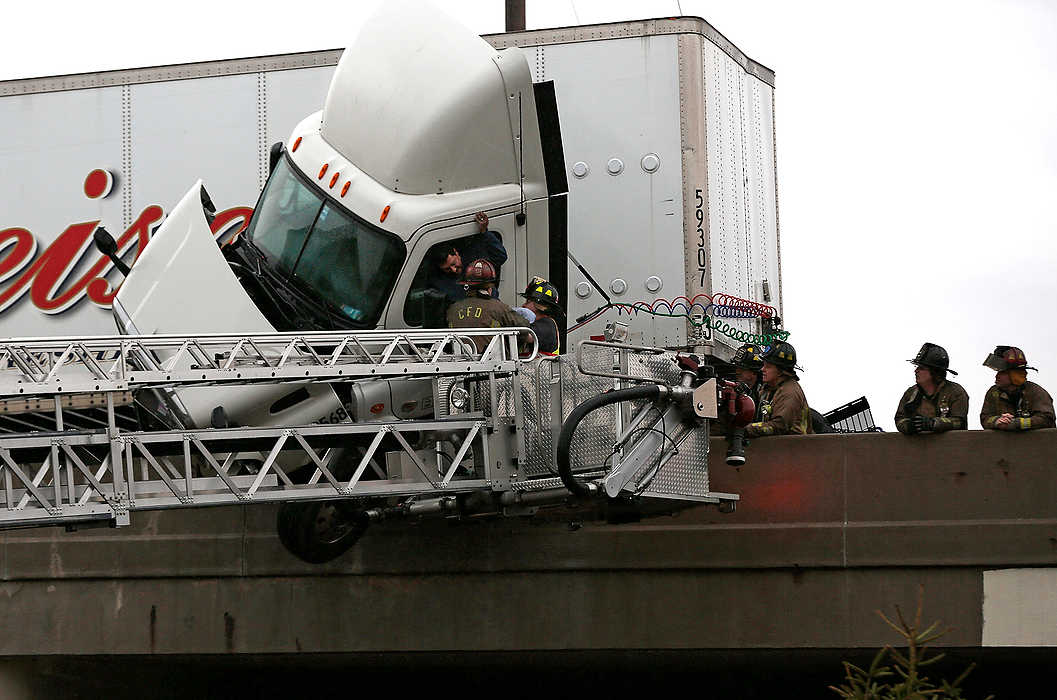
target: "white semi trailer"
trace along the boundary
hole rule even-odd
[[[96,471],[115,475],[110,498],[90,515],[121,511],[121,498],[164,485],[171,494],[148,500],[155,508],[194,504],[193,442],[229,493],[209,493],[208,504],[259,497],[272,485],[271,499],[435,496],[414,512],[520,507],[525,489],[535,492],[534,504],[562,502],[562,493],[623,499],[645,496],[732,505],[737,496],[707,491],[707,419],[717,415],[715,371],[686,351],[727,360],[742,339],[768,342],[781,312],[774,162],[772,74],[747,59],[700,19],[674,19],[504,35],[487,44],[442,14],[407,3],[391,3],[365,26],[335,68],[321,109],[298,122],[285,142],[272,145],[261,107],[271,74],[257,73],[260,197],[255,208],[217,208],[200,179],[163,219],[160,207],[146,207],[133,219],[132,175],[98,167],[84,180],[84,195],[101,202],[122,186],[125,235],[69,289],[52,248],[83,251],[91,234],[105,243],[98,220],[70,226],[36,263],[9,266],[23,292],[55,311],[66,310],[86,295],[101,306],[110,302],[119,331],[130,340],[8,342],[2,350],[19,371],[18,396],[53,392],[57,423],[68,394],[93,386],[107,396],[110,453]],[[474,233],[474,212],[485,211],[507,250],[500,292],[508,300],[535,274],[556,285],[572,322],[562,347],[578,342],[577,358],[532,362],[526,370],[516,358],[516,333],[462,334],[417,329],[437,318],[430,306],[431,250]],[[76,461],[90,484],[78,495],[72,470],[65,485],[78,506],[107,490],[63,440],[35,473],[7,463],[23,484],[16,511],[35,499],[52,519],[63,519],[59,461]],[[298,556],[322,560],[342,549],[304,541],[319,504],[283,510],[279,533]],[[167,469],[141,446],[144,473],[135,485],[132,444],[162,446],[183,439],[185,489],[144,478]],[[138,437],[121,437],[112,409],[119,387],[145,410]],[[234,472],[277,431],[278,441],[262,452],[248,491],[241,491]],[[138,254],[116,296],[104,277],[136,248]],[[373,503],[352,520],[411,512],[410,506]],[[28,230],[8,229],[7,251],[26,256]],[[122,86],[122,123],[134,121],[139,102]],[[316,466],[305,488],[297,488],[288,471],[301,464]],[[36,437],[10,444],[27,456],[43,448]],[[342,473],[333,447],[358,448]],[[724,404],[733,414],[745,409],[728,385]],[[59,506],[38,492],[50,473]],[[321,459],[305,437],[319,438],[330,451]],[[218,133],[202,134],[223,151]],[[362,486],[369,463],[375,483]]]
[[[617,304],[645,302],[667,312],[656,300],[724,293],[783,310],[774,161],[774,73],[747,57],[703,19],[683,17],[490,35],[483,38],[495,48],[520,47],[534,83],[552,81],[559,116],[567,187],[566,247]],[[201,178],[220,212],[213,226],[221,236],[245,224],[269,175],[269,145],[288,138],[306,114],[324,105],[341,51],[319,52],[0,82],[0,129],[13,136],[0,147],[0,187],[5,194],[0,220],[0,324],[6,335],[81,335],[111,332],[110,302],[121,277],[87,244],[95,227],[102,224],[123,239],[123,257],[130,265],[189,184]],[[492,224],[503,234],[511,259],[501,292],[510,302],[532,273],[550,277],[566,295],[571,323],[605,303],[599,292],[558,249],[552,257],[549,243],[530,255],[525,234],[552,217],[537,213],[520,229],[513,215],[520,211],[521,191]],[[697,342],[684,320],[627,314],[614,307],[568,339],[598,335],[607,320],[630,320],[635,341],[675,346]],[[401,313],[408,280],[400,280],[379,315],[379,322],[390,326],[413,325]],[[410,22],[401,22],[382,49],[400,49],[414,41]],[[740,342],[717,331],[713,352],[725,358]],[[743,332],[759,332],[758,319],[717,319]],[[405,94],[416,112],[429,103],[425,93]],[[408,269],[422,253],[405,243]],[[396,208],[387,230],[410,213]],[[449,200],[457,183],[439,183]],[[448,223],[471,231],[469,218]],[[369,211],[362,218],[378,225],[378,212]],[[476,139],[484,137],[480,124],[470,123]],[[512,152],[500,157],[509,171]],[[379,138],[381,148],[398,147]]]

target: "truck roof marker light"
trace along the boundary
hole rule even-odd
[[[344,185],[341,191],[340,196],[343,197],[346,195],[350,187],[351,183],[351,181],[347,181]]]
[[[317,180],[318,179],[322,179],[326,173],[328,169],[328,164],[324,163],[319,172]]]
[[[385,222],[390,210],[390,205],[386,205],[382,211],[380,218],[380,222]]]
[[[330,189],[334,187],[338,179],[339,179],[340,174],[341,173],[336,171],[333,175],[330,181],[329,185]]]
[[[291,150],[292,152],[296,152],[301,143],[302,139],[302,137],[298,137],[295,141],[293,145]]]

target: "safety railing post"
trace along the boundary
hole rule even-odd
[[[63,500],[62,493],[62,460],[57,439],[52,439],[50,449],[52,477],[52,483],[54,494],[54,503],[56,507],[61,506]],[[56,428],[57,432],[61,433],[63,424],[60,403],[62,398],[60,394],[54,394],[54,404]]]
[[[106,432],[107,436],[115,504],[123,507],[124,517],[127,521],[127,508],[130,496],[126,489],[126,481],[124,477],[124,464],[123,454],[124,447],[116,420],[114,401],[114,396],[112,392],[107,392],[105,400],[106,404],[107,422]],[[131,465],[132,461],[127,461]]]

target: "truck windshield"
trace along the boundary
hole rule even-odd
[[[247,229],[246,236],[263,253],[273,269],[324,304],[347,318],[356,325],[370,326],[376,323],[399,272],[405,255],[404,244],[399,238],[370,225],[340,208],[300,179],[283,158],[273,171]]]

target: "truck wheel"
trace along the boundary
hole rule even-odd
[[[281,543],[290,552],[295,554],[298,546],[297,539],[294,535],[296,533],[294,522],[300,512],[300,508],[305,504],[296,503],[282,503],[277,518],[277,533]]]
[[[356,543],[366,530],[368,522],[362,511],[354,510],[340,501],[315,501],[302,503],[284,503],[280,509],[277,524],[279,538],[288,551],[305,562],[319,564],[334,560]]]

